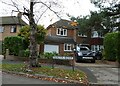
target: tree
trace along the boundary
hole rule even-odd
[[[87,36],[87,38],[88,42],[91,37],[91,33],[93,29],[94,32],[94,30],[98,32],[98,34],[102,34],[101,33],[105,34],[105,27],[103,25],[104,18],[104,14],[103,13],[99,13],[95,11],[96,12],[92,12],[91,10],[91,15],[82,17],[83,18],[76,17],[78,18],[72,17],[71,16],[71,20],[75,21],[73,20],[75,20],[79,23],[80,29],[79,28],[79,33],[86,34]]]
[[[2,3],[4,3],[14,7],[18,10],[14,12],[18,12],[21,13],[29,18],[26,18],[29,20],[30,30],[30,43],[29,48],[30,52],[29,61],[29,65],[30,69],[32,67],[34,67],[38,65],[37,58],[37,26],[36,22],[39,22],[37,21],[39,20],[35,21],[35,17],[34,12],[35,12],[34,8],[37,3],[44,5],[40,7],[43,8],[41,7],[46,7],[46,8],[42,13],[37,19],[39,19],[40,21],[41,16],[49,9],[51,11],[55,14],[56,14],[56,16],[60,18],[58,14],[58,13],[51,9],[51,6],[57,5],[57,0],[56,2],[52,1],[45,1],[45,2],[34,0],[30,0],[30,5],[29,9],[23,6],[24,10],[22,13],[18,7],[18,4],[12,0],[11,0],[12,4],[9,4],[5,2]],[[50,5],[47,4],[48,2],[49,4]]]
[[[103,0],[105,1],[101,0],[91,0],[91,2],[95,4],[95,6],[100,8],[100,12],[104,13],[105,17],[104,21],[105,19],[106,21],[105,20],[104,24],[106,27],[107,30],[108,28],[109,32],[111,32],[115,30],[119,30],[120,21],[116,22],[119,18],[120,16],[120,7],[119,0]],[[105,5],[105,3],[108,3],[108,5]]]
[[[120,35],[120,19],[119,21],[120,15],[120,5],[119,0],[111,0],[111,3],[110,0],[105,0],[103,3],[103,0],[101,0],[97,1],[99,0],[94,1],[96,0],[91,0],[93,4],[94,2],[95,6],[99,7],[101,12],[103,12],[105,14],[106,18],[106,20],[109,20],[109,22],[106,21],[105,24],[106,25],[108,30],[110,31],[108,32],[118,31],[117,39],[118,38],[116,45],[117,45],[117,57],[119,64],[120,67],[120,52],[119,54],[120,50],[120,39],[119,41]],[[103,4],[107,2],[108,3],[110,4],[107,6],[106,6]]]
[[[45,26],[40,25],[37,25],[37,31],[36,36],[37,44],[39,44],[43,42],[46,34],[46,30],[47,31],[44,27]],[[30,26],[28,25],[24,26],[20,29],[20,30],[18,34],[18,36],[24,37],[28,44],[29,46],[30,42]]]

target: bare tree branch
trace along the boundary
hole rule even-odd
[[[6,4],[13,7],[15,6],[13,4],[9,4],[5,2],[1,1],[3,4]]]
[[[57,17],[61,19],[61,17],[57,14],[59,13],[51,9],[51,7],[50,7],[46,4],[45,3],[40,1],[41,2],[34,2],[36,5],[36,3],[40,3],[47,7],[48,9],[54,13]]]
[[[16,9],[20,12],[20,11],[16,3],[12,0],[11,1]]]
[[[48,8],[43,11],[45,12],[41,12],[43,13],[38,17],[37,23],[36,21],[37,24],[43,15],[48,9]]]

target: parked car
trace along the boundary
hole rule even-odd
[[[78,62],[82,60],[89,60],[93,63],[95,63],[95,52],[91,51],[88,47],[84,46],[79,46],[81,47],[77,47],[76,50],[75,54],[76,58],[77,63]]]
[[[102,51],[95,51],[95,56],[96,60],[101,60],[103,58],[102,55]]]

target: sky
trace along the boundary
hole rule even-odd
[[[68,20],[71,19],[65,14],[68,14],[75,17],[81,16],[85,16],[90,14],[90,11],[95,11],[99,9],[95,7],[93,3],[92,5],[90,2],[90,0],[50,0],[52,1],[56,1],[58,2],[57,6],[56,3],[55,3],[51,5],[51,9],[55,11],[56,12],[58,12],[58,14],[60,17],[59,19],[56,15],[44,6],[39,3],[37,3],[34,7],[35,17],[36,23],[38,20],[39,16],[41,16],[42,15],[38,23],[39,24],[44,25],[46,27],[51,24],[59,20],[60,18]],[[18,12],[13,12],[17,10],[15,7],[8,5],[6,5],[9,4],[11,4],[11,1],[9,0],[0,0],[0,10],[0,16],[16,16]],[[23,11],[23,6],[29,9],[29,0],[12,0],[16,2],[14,3],[17,3],[17,7],[18,7],[20,11]],[[27,22],[28,24],[28,22],[25,16],[21,17],[23,18],[23,20]],[[45,2],[46,1],[48,0],[41,0],[44,1],[49,7],[49,3]],[[5,3],[1,3],[1,1],[4,1],[6,3],[8,3],[6,4],[3,4]],[[46,9],[48,10],[43,14],[43,16],[42,14]],[[12,11],[13,9],[14,11]]]

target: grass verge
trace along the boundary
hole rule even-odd
[[[34,74],[32,75],[37,74],[43,75],[42,74],[47,76],[51,76],[56,78],[60,78],[72,80],[83,82],[85,82],[83,81],[87,79],[85,78],[87,78],[85,73],[79,70],[75,70],[75,71],[58,68],[51,69],[53,68],[46,66],[34,68],[32,68],[32,71],[27,71],[25,67],[25,64],[11,64],[3,63],[2,65],[2,69],[6,71],[21,72],[29,74]]]

